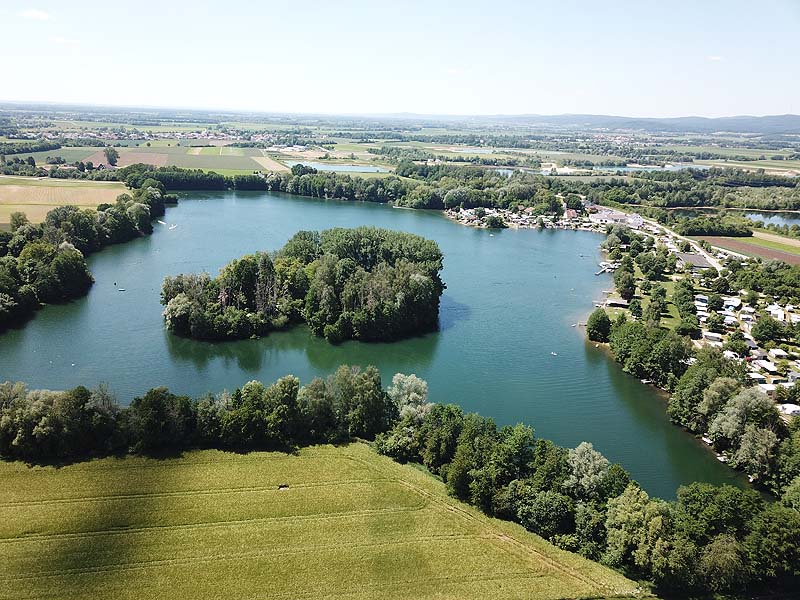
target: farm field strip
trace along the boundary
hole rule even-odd
[[[294,598],[348,597],[517,598],[545,599],[633,595],[637,586],[609,569],[557,549],[515,525],[490,519],[446,496],[441,483],[420,471],[394,463],[358,443],[342,448],[324,446],[303,449],[296,454],[260,453],[237,455],[214,451],[190,452],[181,457],[161,460],[136,457],[103,459],[56,468],[0,463],[0,544],[4,557],[0,578],[0,598],[47,597],[70,598],[96,597],[157,598],[168,588],[181,597]]]
[[[288,172],[290,169],[285,165],[277,160],[266,154],[261,155],[263,156],[254,156],[253,159],[255,161],[262,167],[267,170],[271,171],[282,172]]]
[[[698,236],[697,239],[704,239],[714,246],[730,250],[745,255],[771,260],[780,260],[791,264],[800,265],[800,249],[793,245],[778,243],[769,240],[756,237],[741,238],[737,237],[705,236]]]
[[[769,232],[768,230],[763,230],[755,229],[753,235],[753,237],[761,241],[761,243],[770,242],[775,244],[779,247],[788,251],[793,251],[800,252],[800,239],[784,236]]]

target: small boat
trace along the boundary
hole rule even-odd
[[[646,379],[642,379],[639,381],[643,384],[648,385],[653,383],[652,380]]]
[[[553,356],[557,356],[559,355],[555,352],[551,352],[551,355]]]
[[[118,288],[118,291],[120,292],[124,292],[127,290],[124,288]]]
[[[161,220],[156,221],[160,224],[165,225],[167,225],[167,223]]]
[[[173,230],[173,229],[177,228],[178,225],[176,224],[174,224],[169,226],[169,230]]]
[[[726,456],[722,455],[717,455],[716,457],[718,461],[722,462],[723,463],[727,463],[728,459]]]
[[[490,237],[494,237],[494,234],[490,233],[489,235]]]
[[[712,445],[713,441],[707,436],[703,436],[701,439],[704,443],[708,445]]]
[[[576,327],[577,325],[577,323],[573,323],[572,325],[571,323],[571,327]]]

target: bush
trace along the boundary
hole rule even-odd
[[[605,310],[601,308],[598,308],[592,312],[587,321],[586,328],[587,335],[590,340],[600,342],[608,342],[611,329],[611,321]]]

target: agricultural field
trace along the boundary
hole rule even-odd
[[[767,160],[742,161],[728,160],[700,160],[694,161],[698,164],[721,167],[734,168],[739,168],[747,170],[754,170],[763,169],[768,172],[777,174],[796,175],[800,175],[800,160]]]
[[[800,241],[760,231],[754,231],[754,236],[747,237],[700,236],[696,238],[708,241],[711,245],[730,250],[748,256],[758,257],[767,260],[780,260],[790,264],[800,265]]]
[[[63,148],[53,150],[30,153],[18,154],[13,155],[13,157],[22,158],[33,157],[38,165],[45,165],[47,157],[53,157],[60,156],[69,164],[79,161],[85,161],[88,157],[103,149],[98,147],[61,147]],[[104,157],[102,162],[106,162]]]
[[[712,153],[728,157],[744,156],[754,159],[758,159],[763,156],[768,157],[779,155],[787,156],[791,155],[791,151],[783,150],[736,147],[722,147],[714,145],[674,145],[666,144],[658,148],[665,150],[673,150],[680,153]]]
[[[93,208],[102,203],[113,203],[118,195],[126,192],[125,185],[117,182],[97,182],[78,180],[63,180],[43,178],[0,176],[0,230],[8,227],[11,213],[19,211],[25,213],[32,222],[37,223],[43,221],[47,212],[57,206],[72,205],[88,208]]]
[[[332,597],[365,598],[511,598],[550,599],[626,597],[637,595],[637,585],[611,570],[558,549],[514,524],[491,519],[447,496],[442,483],[412,467],[397,464],[359,443],[344,447],[318,446],[291,454],[194,451],[175,458],[111,458],[59,467],[30,467],[20,463],[0,463],[0,546],[4,558],[0,570],[0,598],[163,598],[167,589],[175,598],[255,598],[286,599]]]

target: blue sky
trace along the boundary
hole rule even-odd
[[[238,109],[285,112],[474,114],[581,113],[658,116],[800,113],[800,0],[586,1],[364,1],[343,0],[279,2],[139,0],[135,2],[35,1],[1,0],[0,5],[0,52],[4,56],[0,100],[71,102],[98,104]]]

